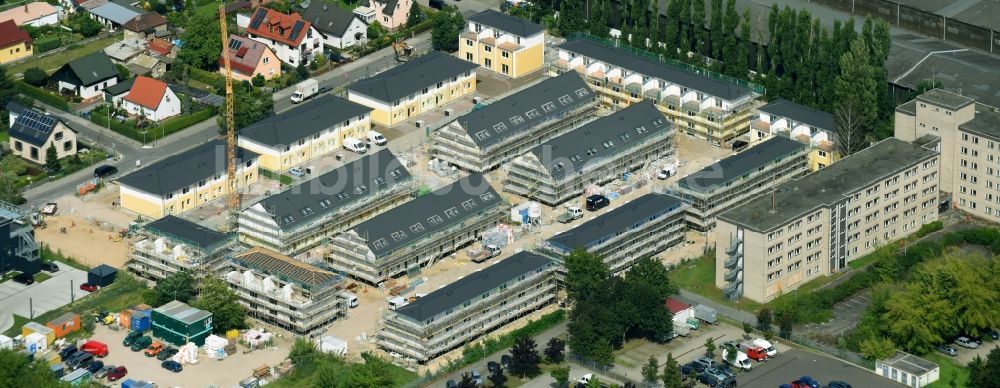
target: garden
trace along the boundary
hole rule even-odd
[[[215,108],[196,103],[187,98],[182,97],[182,112],[189,112],[170,118],[157,123],[144,118],[131,115],[122,108],[114,108],[107,104],[97,107],[90,112],[90,121],[102,127],[109,127],[113,131],[145,144],[157,141],[191,126],[211,118],[216,114]]]
[[[18,190],[22,188],[48,180],[58,179],[101,162],[106,159],[108,155],[106,151],[102,149],[78,143],[78,153],[72,156],[59,159],[55,162],[44,165],[38,165],[12,154],[7,154],[0,157],[0,187]],[[17,198],[16,202],[20,202],[21,198]]]

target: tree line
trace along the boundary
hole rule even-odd
[[[604,364],[613,364],[612,350],[621,347],[628,338],[646,338],[653,341],[662,342],[668,340],[673,335],[672,314],[664,305],[665,300],[678,289],[669,282],[666,266],[651,258],[641,259],[622,276],[613,276],[600,256],[577,249],[566,258],[565,263],[567,271],[565,282],[569,300],[573,307],[570,313],[568,328],[569,337],[568,344],[574,354]]]

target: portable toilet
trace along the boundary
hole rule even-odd
[[[47,339],[45,335],[41,333],[34,332],[29,334],[25,336],[24,345],[25,349],[31,353],[39,353],[44,352],[47,348]]]
[[[34,333],[38,333],[44,335],[47,339],[47,344],[51,344],[56,339],[54,330],[46,326],[36,322],[29,322],[22,326],[22,335],[26,337],[30,334]]]

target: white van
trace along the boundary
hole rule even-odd
[[[749,371],[752,368],[751,364],[747,355],[743,352],[731,347],[724,347],[722,353],[722,357],[724,361],[734,367]],[[736,353],[736,357],[732,360],[729,359],[729,352],[733,351],[737,352]]]
[[[351,138],[349,137],[344,139],[343,146],[344,149],[360,154],[366,153],[368,149],[367,144],[357,139]]]
[[[772,343],[766,340],[761,338],[753,339],[753,345],[761,347],[765,349],[766,353],[769,358],[775,357],[778,353],[777,349],[773,345]]]
[[[387,144],[387,140],[382,134],[378,132],[373,130],[369,130],[368,135],[368,141],[375,144],[379,146],[383,146]]]
[[[347,291],[341,293],[341,298],[345,299],[345,300],[350,308],[354,308],[358,306],[358,298],[356,294],[349,292],[345,292]]]

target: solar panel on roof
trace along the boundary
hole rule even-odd
[[[296,40],[298,35],[300,34],[305,24],[301,21],[296,21],[289,36],[290,41],[291,40]]]
[[[249,26],[252,29],[257,29],[263,21],[266,15],[266,9],[260,8],[255,15]]]
[[[231,49],[236,50],[240,48],[243,42],[240,40],[235,39],[231,39],[228,46]]]

